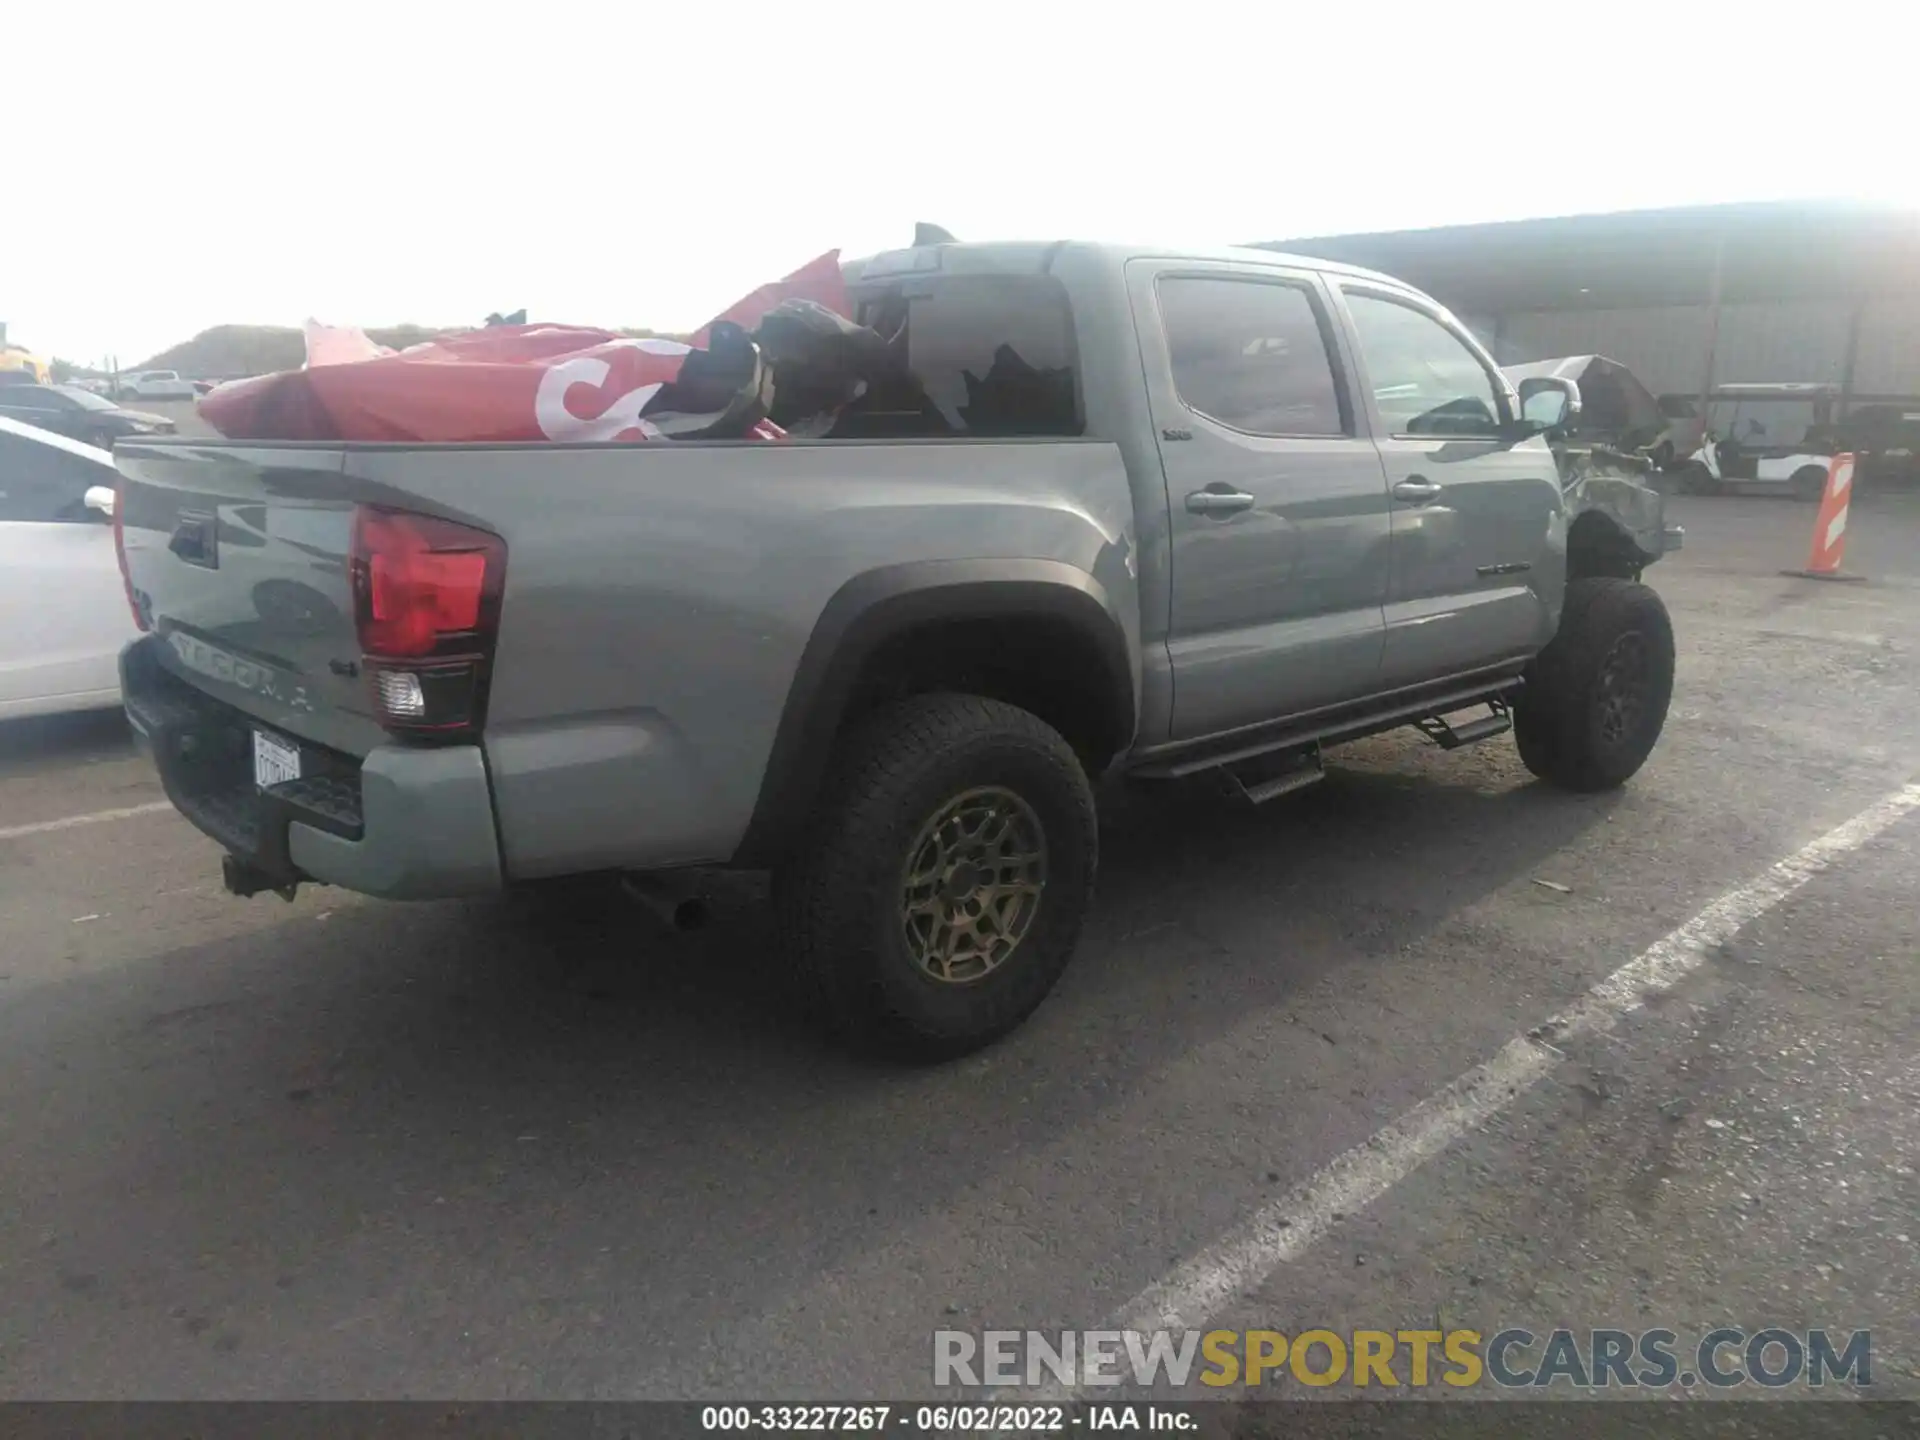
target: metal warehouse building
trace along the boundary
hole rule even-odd
[[[1358,264],[1399,276],[1436,296],[1474,329],[1502,364],[1596,352],[1629,365],[1655,393],[1699,393],[1710,383],[1821,382],[1842,386],[1842,402],[1866,396],[1920,396],[1920,213],[1859,204],[1794,201],[1617,213],[1274,242],[1266,247]]]

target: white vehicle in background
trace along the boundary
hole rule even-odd
[[[1832,459],[1831,454],[1816,454],[1798,447],[1766,447],[1733,439],[1719,440],[1711,435],[1691,459],[1697,476],[1704,477],[1706,485],[1692,487],[1712,493],[1731,488],[1786,490],[1799,500],[1818,501],[1822,496]]]
[[[110,452],[0,416],[0,616],[0,719],[115,707],[121,703],[118,657],[121,647],[137,633],[115,551],[112,518],[118,481]]]
[[[194,399],[197,393],[194,383],[173,370],[156,370],[152,371],[124,373],[117,377],[118,394],[122,398],[157,399]]]

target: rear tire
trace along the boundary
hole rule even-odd
[[[1590,577],[1569,582],[1559,629],[1550,643],[1535,659],[1514,705],[1515,736],[1521,759],[1534,775],[1561,788],[1588,794],[1618,787],[1639,771],[1658,741],[1670,703],[1676,658],[1671,621],[1658,594],[1638,581]]]
[[[776,906],[791,955],[824,1019],[841,1039],[857,1048],[917,1062],[952,1058],[983,1047],[1019,1026],[1050,992],[1074,951],[1089,904],[1097,862],[1097,820],[1088,778],[1064,738],[1031,714],[992,699],[952,694],[915,697],[868,716],[842,745],[815,815],[791,862],[775,875]]]
[[[1816,503],[1823,499],[1827,478],[1827,471],[1815,466],[1805,466],[1793,473],[1790,482],[1794,496],[1801,501]]]

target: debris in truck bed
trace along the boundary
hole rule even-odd
[[[766,313],[753,337],[773,374],[772,419],[793,435],[824,435],[847,405],[862,397],[873,383],[895,365],[892,346],[878,333],[811,299],[791,298]]]
[[[354,329],[308,324],[305,367],[221,385],[200,400],[200,415],[227,439],[418,442],[607,442],[691,438],[780,439],[787,433],[768,416],[776,404],[780,365],[765,357],[749,330],[782,306],[805,302],[810,320],[775,327],[784,338],[807,328],[825,333],[821,315],[855,333],[837,250],[740,299],[693,337],[695,344],[655,338],[632,339],[604,329],[544,324],[495,324],[393,353]],[[796,357],[797,344],[785,339],[785,366],[791,397],[781,412],[801,418],[836,409],[850,397],[841,352],[815,344],[819,362]]]

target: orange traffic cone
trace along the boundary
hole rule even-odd
[[[1837,581],[1857,581],[1865,578],[1861,575],[1843,573],[1840,569],[1844,552],[1855,463],[1854,454],[1844,453],[1833,457],[1815,519],[1808,561],[1804,569],[1784,573],[1808,578]]]

